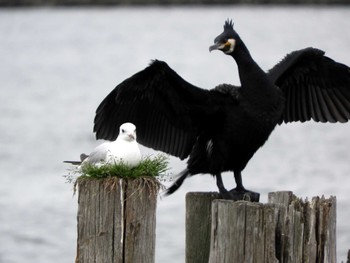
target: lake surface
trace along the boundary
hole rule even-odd
[[[267,70],[291,51],[309,46],[314,46],[326,51],[331,58],[350,65],[350,7],[274,7],[227,6],[223,7],[161,8],[86,8],[0,9],[0,110],[2,114],[0,124],[0,163],[1,167],[0,200],[0,263],[21,263],[74,262],[76,246],[76,226],[77,196],[73,196],[72,185],[65,182],[68,166],[61,161],[77,159],[81,152],[88,152],[99,143],[95,141],[92,128],[95,109],[105,96],[121,81],[147,66],[151,59],[163,59],[184,78],[195,85],[205,88],[211,88],[222,82],[239,84],[237,69],[233,60],[219,52],[208,53],[208,47],[222,30],[222,26],[227,17],[234,20],[236,29],[258,63]],[[267,143],[253,158],[243,173],[243,179],[246,187],[261,193],[261,201],[266,203],[268,191],[292,190],[299,197],[327,196],[335,195],[337,199],[338,262],[345,260],[347,251],[350,247],[350,208],[350,124],[318,124],[310,122],[303,124],[290,124],[277,127]],[[180,190],[170,197],[159,198],[157,214],[157,233],[156,262],[184,263],[185,226],[185,193],[191,191],[216,191],[215,181],[209,174],[188,179]],[[185,163],[171,157],[169,174],[175,174],[185,167]],[[233,175],[225,174],[224,179],[228,188],[234,186]],[[153,153],[148,149],[142,148],[144,154]]]

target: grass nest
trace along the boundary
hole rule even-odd
[[[164,188],[158,179],[162,177],[168,169],[168,156],[161,154],[152,158],[149,156],[143,158],[138,166],[134,167],[130,167],[124,163],[112,164],[107,163],[99,166],[88,164],[81,166],[76,166],[72,168],[67,176],[65,176],[68,182],[74,183],[74,194],[76,191],[76,186],[83,187],[84,184],[97,180],[104,179],[102,184],[105,189],[113,190],[119,183],[120,179],[124,179],[123,181],[133,180],[136,183],[141,187],[146,187],[155,191],[158,192],[160,188]]]
[[[152,177],[156,177],[164,173],[168,170],[168,158],[164,155],[158,155],[154,158],[147,157],[142,159],[139,165],[135,167],[130,167],[124,163],[112,164],[106,164],[98,166],[88,164],[81,167],[81,175],[86,177],[99,179],[108,177],[129,178]]]

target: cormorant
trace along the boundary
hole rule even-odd
[[[138,126],[139,143],[157,150],[163,151],[181,159],[188,157],[187,167],[173,185],[167,190],[168,194],[174,193],[188,176],[209,173],[216,177],[217,186],[223,197],[229,199],[242,198],[243,194],[249,193],[253,200],[258,200],[259,195],[244,189],[241,173],[253,155],[266,141],[277,124],[299,121],[304,122],[312,119],[317,122],[347,122],[350,118],[350,68],[325,56],[323,51],[311,47],[292,52],[266,73],[258,65],[253,59],[244,43],[234,29],[232,21],[226,20],[223,33],[216,37],[214,43],[208,50],[220,50],[234,59],[238,66],[241,88],[224,83],[211,90],[201,89],[185,81],[164,62],[155,60],[146,68],[120,83],[101,103],[97,109],[94,121],[94,130],[97,138],[113,140],[117,136],[119,124],[129,120]],[[227,171],[233,171],[237,187],[228,192],[223,185],[221,173]]]

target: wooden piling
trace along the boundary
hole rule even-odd
[[[187,263],[197,262],[222,263],[228,262],[287,263],[297,262],[310,263],[336,263],[336,197],[325,198],[314,197],[309,201],[298,198],[291,192],[276,192],[269,194],[269,200],[267,204],[255,203],[240,201],[214,200],[208,205],[212,193],[196,195],[196,193],[189,193],[185,201],[190,204],[194,201],[187,199],[195,198],[197,208],[186,212],[186,237],[196,236],[196,238],[186,238],[186,258],[188,253],[192,255],[191,260],[186,260]],[[198,231],[210,223],[210,239],[206,231]],[[203,251],[210,247],[210,253],[203,255]],[[197,227],[193,227],[194,223],[190,222],[197,218]],[[211,205],[211,215],[206,214]],[[191,243],[199,239],[197,246]],[[196,251],[187,252],[190,249],[196,249]],[[200,253],[197,259],[192,259]],[[201,204],[206,208],[200,209]]]
[[[276,215],[277,219],[276,234],[276,252],[281,263],[288,262],[301,262],[310,263],[314,262],[321,263],[336,263],[336,198],[331,196],[328,200],[324,197],[313,197],[310,201],[306,200],[304,201],[294,196],[292,192],[275,192],[269,194],[268,202],[276,205]]]
[[[269,205],[264,206],[263,204],[244,201],[239,201],[235,202],[224,200],[214,200],[212,207],[212,222],[210,248],[210,256],[208,262],[213,263],[236,262],[260,262],[267,262],[271,263],[278,262],[275,256],[275,252],[274,247],[270,245],[275,243],[275,239],[274,235],[269,235],[274,231],[273,227],[275,222],[273,206]]]
[[[209,192],[191,192],[186,195],[186,259],[185,263],[199,263],[208,262],[210,247],[210,243],[207,241],[210,240],[211,228],[211,219],[212,201],[216,199],[220,198],[219,193]]]
[[[159,183],[153,178],[125,179],[114,177],[110,177],[105,179],[93,179],[89,178],[78,180],[78,213],[77,217],[78,225],[78,234],[76,263],[88,263],[93,262],[100,263],[132,263],[137,262],[154,263],[155,259],[156,206]]]

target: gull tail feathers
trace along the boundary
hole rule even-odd
[[[75,165],[80,165],[85,159],[89,157],[89,155],[87,155],[84,153],[83,152],[80,156],[80,161],[62,161],[65,163],[69,163]]]

